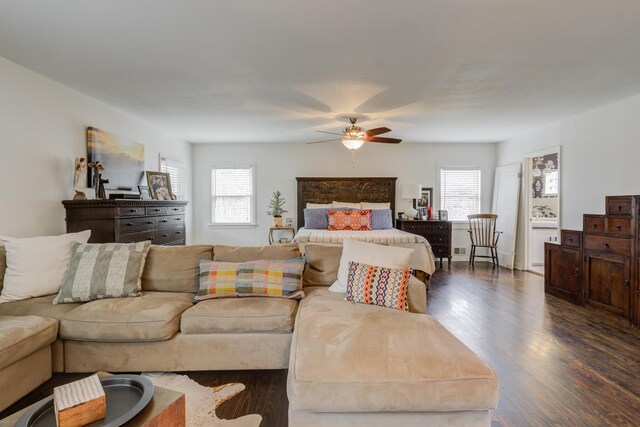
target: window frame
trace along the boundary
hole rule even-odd
[[[443,205],[444,199],[444,195],[442,189],[442,171],[444,170],[453,171],[457,170],[468,171],[479,171],[478,200],[478,207],[479,211],[474,213],[482,213],[482,168],[478,166],[440,166],[438,171],[438,175],[439,199],[440,209],[446,209]],[[451,222],[460,224],[469,222],[467,217],[463,219],[449,219]],[[467,215],[474,214],[472,213],[468,213]]]
[[[208,186],[209,190],[209,212],[208,227],[213,228],[254,228],[258,226],[257,219],[257,178],[256,163],[214,163],[209,169],[208,178],[209,182]],[[213,183],[212,174],[215,169],[252,169],[252,192],[251,199],[252,207],[250,213],[251,217],[251,221],[247,223],[217,223],[213,221],[214,217],[213,198],[215,197],[213,193]]]

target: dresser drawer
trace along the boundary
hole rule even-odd
[[[605,234],[605,215],[584,215],[583,218],[584,223],[583,228],[585,234]]]
[[[582,236],[582,234],[580,231],[570,230],[561,230],[561,244],[564,246],[572,247],[576,248],[580,248]]]
[[[162,206],[155,206],[151,207],[147,207],[146,210],[147,215],[166,215],[168,212],[168,207]]]
[[[611,217],[606,219],[607,231],[608,235],[623,237],[632,237],[632,225],[631,218],[619,218]]]
[[[160,228],[169,227],[182,226],[184,223],[184,215],[169,215],[164,217],[160,217],[161,220],[166,220],[167,222],[158,223]]]
[[[180,227],[175,227],[164,229],[158,231],[158,237],[156,241],[154,241],[155,244],[162,245],[167,243],[185,239],[185,231],[183,226],[178,226]]]
[[[617,237],[586,235],[584,238],[584,246],[585,250],[593,250],[601,252],[623,255],[629,255],[631,250],[632,243],[632,239]]]
[[[157,218],[155,217],[141,217],[137,218],[126,218],[118,220],[120,233],[122,234],[145,230],[154,229],[158,227]]]
[[[609,197],[606,197],[606,213],[609,215],[626,215],[630,216],[632,213],[632,196],[613,196]]]
[[[167,207],[167,213],[172,214],[185,213],[185,206],[169,206],[171,207]]]
[[[141,232],[121,234],[119,237],[119,242],[124,243],[132,243],[146,241],[150,241],[153,243],[155,243],[157,239],[157,230],[150,230]]]
[[[120,207],[117,209],[118,215],[119,217],[128,216],[138,216],[145,215],[146,213],[146,208],[144,207]]]

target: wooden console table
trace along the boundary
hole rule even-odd
[[[185,212],[188,201],[131,200],[89,200],[83,201],[67,200],[62,202],[66,210],[66,221],[68,233],[91,229],[90,243],[121,243],[138,242],[148,240],[157,245],[185,245]]]

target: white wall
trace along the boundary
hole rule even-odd
[[[291,216],[296,224],[296,177],[367,176],[398,177],[397,190],[398,197],[403,183],[413,183],[434,188],[434,209],[439,207],[438,171],[440,166],[478,166],[482,168],[482,208],[490,211],[495,166],[496,144],[417,144],[403,143],[397,146],[367,145],[355,152],[356,169],[352,169],[352,155],[340,142],[313,145],[297,144],[194,144],[192,150],[194,202],[194,241],[200,243],[217,243],[255,245],[266,244],[271,218],[265,214],[272,191],[280,190],[287,200],[285,217]],[[257,216],[259,225],[255,228],[219,228],[209,227],[210,217],[210,168],[217,163],[255,163],[257,176]],[[454,231],[454,246],[468,245],[467,231]],[[410,201],[398,199],[395,204],[398,211],[410,208]]]
[[[158,152],[184,161],[190,169],[190,143],[169,136],[151,125],[68,88],[0,57],[0,235],[27,236],[65,233],[64,211],[61,201],[72,197],[73,160],[77,156],[86,156],[85,127],[94,126],[112,133],[132,138],[145,145],[145,167],[150,170],[158,170]],[[187,182],[187,197],[191,200],[191,183]],[[188,240],[190,240],[190,213],[187,222]],[[108,168],[104,176],[108,178]]]
[[[554,125],[523,136],[499,143],[497,153],[497,163],[501,165],[522,161],[528,153],[556,146],[561,146],[561,195],[560,228],[582,230],[582,215],[586,213],[604,213],[604,197],[608,195],[640,194],[640,95],[632,98],[570,118]],[[524,233],[527,219],[524,204],[524,197],[521,197],[517,244],[516,265],[519,269],[524,267]]]

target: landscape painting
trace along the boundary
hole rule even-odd
[[[87,127],[87,151],[88,163],[99,160],[105,169],[102,173],[102,178],[110,181],[105,187],[110,190],[124,190],[129,191],[137,189],[137,185],[141,184],[144,174],[144,145],[135,141],[114,135],[94,127]],[[89,167],[88,180],[88,186],[92,188],[92,176],[91,171]]]

